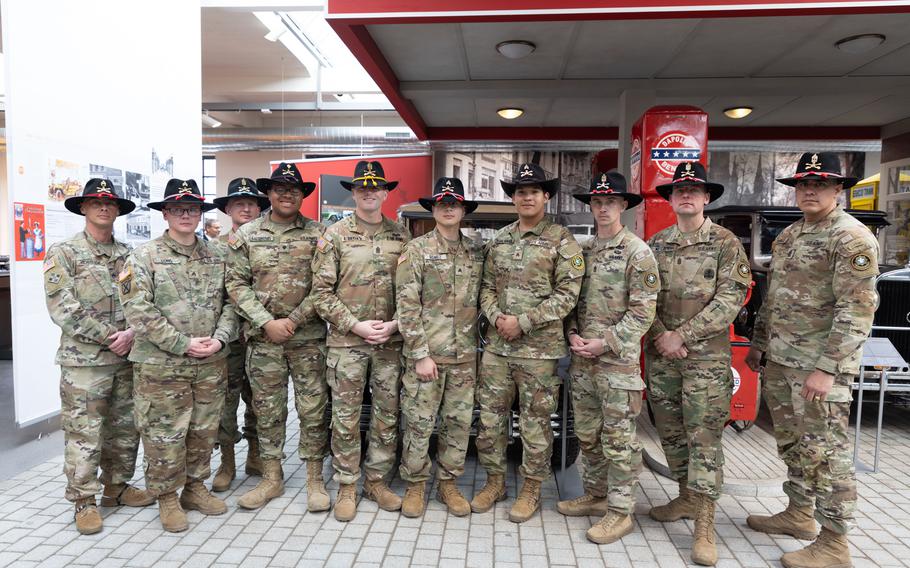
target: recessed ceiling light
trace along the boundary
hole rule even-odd
[[[883,44],[886,40],[886,36],[881,34],[860,34],[862,35],[851,36],[840,40],[835,43],[836,48],[844,52],[852,54],[861,54],[870,51]]]
[[[518,59],[523,58],[531,54],[536,48],[535,44],[527,41],[519,40],[510,40],[499,43],[496,47],[496,50],[502,55],[510,59]]]
[[[744,106],[742,107],[735,107],[724,109],[723,113],[728,117],[732,119],[739,119],[743,118],[747,116],[753,112],[753,107]]]
[[[268,108],[262,108],[260,110],[262,114],[272,114],[272,110]]]
[[[510,120],[517,118],[524,114],[524,110],[520,108],[501,108],[497,110],[497,114],[501,117],[505,119]]]

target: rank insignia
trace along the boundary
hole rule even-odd
[[[658,281],[657,273],[651,272],[646,274],[645,274],[643,278],[643,282],[647,288],[653,289],[657,287]]]
[[[852,257],[851,261],[851,265],[855,270],[862,271],[868,270],[871,266],[871,260],[869,256],[863,253],[861,253]]]

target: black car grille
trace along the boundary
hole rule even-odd
[[[874,326],[903,327],[909,328],[906,330],[873,330],[871,336],[876,337],[884,337],[889,339],[905,360],[910,361],[910,280],[881,280],[878,285],[880,297],[879,307],[875,314]]]

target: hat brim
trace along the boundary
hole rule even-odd
[[[395,181],[379,182],[377,186],[373,187],[367,186],[350,181],[342,180],[339,183],[346,189],[350,191],[355,187],[371,189],[391,191],[397,187],[399,181]]]
[[[453,203],[461,203],[464,207],[466,216],[476,210],[479,204],[475,201],[468,200],[458,201],[444,198],[441,202],[446,203],[446,202]],[[418,198],[418,201],[421,206],[428,211],[432,212],[433,206],[439,202],[431,198]]]
[[[264,211],[270,208],[271,204],[269,198],[266,196],[258,195],[260,196],[254,196],[246,194],[239,195],[234,195],[224,196],[213,199],[213,202],[217,209],[223,213],[227,214],[226,208],[231,199],[239,198],[256,199],[261,211]]]
[[[710,198],[709,202],[713,202],[720,198],[724,192],[724,186],[718,183],[706,182],[687,182],[681,182],[657,185],[655,189],[660,196],[666,200],[669,201],[671,195],[674,188],[686,185],[704,185],[709,193]]]
[[[167,204],[182,204],[199,205],[204,213],[217,208],[214,203],[205,202],[197,199],[192,201],[184,201],[173,199],[156,202],[152,202],[148,203],[148,207],[161,212]]]
[[[604,197],[620,197],[626,200],[627,202],[626,210],[630,209],[640,204],[643,200],[642,196],[638,194],[623,192],[606,193],[601,193],[593,194],[589,193],[581,194],[573,194],[572,196],[576,199],[586,204],[590,205],[591,198],[595,196]]]
[[[775,180],[787,186],[794,187],[800,181],[808,178],[830,180],[839,182],[843,185],[843,189],[847,189],[853,187],[859,180],[855,177],[840,177],[833,175],[823,176],[812,173],[798,178],[793,177],[781,178]]]
[[[536,186],[540,186],[544,192],[548,193],[551,198],[559,191],[560,179],[550,179],[552,180],[519,182],[507,182],[501,179],[500,182],[501,186],[507,196],[512,197],[514,192],[518,187],[534,185]]]
[[[263,193],[268,193],[274,183],[280,183],[289,185],[300,188],[303,192],[304,198],[308,197],[316,188],[316,184],[312,182],[299,182],[294,178],[285,178],[280,177],[276,178],[260,178],[256,180],[257,188]]]
[[[99,198],[91,196],[75,196],[66,199],[64,202],[64,207],[73,213],[84,216],[80,209],[81,205],[85,199],[95,198],[100,199],[111,199],[106,197],[102,198]],[[135,209],[136,205],[135,203],[129,200],[117,197],[119,198],[112,198],[117,203],[119,208],[118,217],[130,213]]]

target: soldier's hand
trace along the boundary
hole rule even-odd
[[[363,339],[369,344],[373,345],[380,344],[388,339],[383,339],[384,332],[382,328],[377,329],[376,325],[384,323],[379,320],[366,320],[356,323],[351,329],[351,331]]]
[[[276,344],[282,344],[289,340],[293,335],[295,327],[293,323],[285,317],[280,319],[272,320],[263,325],[263,328],[269,341]]]
[[[584,347],[585,343],[582,337],[576,333],[573,333],[568,336],[569,345],[573,352],[577,352],[576,348],[580,349]]]
[[[195,337],[190,339],[190,344],[186,354],[192,357],[203,359],[215,354],[222,346],[221,342],[210,337]]]
[[[416,363],[415,368],[418,378],[423,382],[428,382],[438,378],[438,370],[435,361],[430,357],[426,357],[418,360]]]
[[[753,346],[751,346],[745,358],[745,362],[748,367],[753,371],[758,372],[760,368],[761,359],[764,353]]]
[[[398,323],[396,319],[388,322],[379,322],[372,324],[372,328],[376,333],[366,340],[371,344],[379,344],[386,343],[398,330]]]
[[[522,335],[522,331],[516,316],[508,315],[502,315],[497,318],[496,326],[498,333],[508,341],[513,341],[517,339]]]
[[[833,386],[835,376],[816,368],[806,379],[803,388],[800,394],[806,400],[811,402],[816,401],[823,402]]]
[[[111,341],[107,348],[119,356],[126,356],[130,351],[134,341],[135,333],[130,327],[125,330],[116,332],[107,338]]]
[[[606,346],[604,340],[596,338],[595,339],[585,340],[585,345],[583,349],[588,355],[591,358],[599,357],[601,355],[606,351]]]
[[[676,356],[684,345],[684,342],[681,336],[675,331],[667,331],[660,334],[655,341],[655,345],[661,355],[670,358],[681,358]]]

